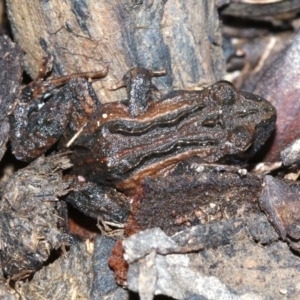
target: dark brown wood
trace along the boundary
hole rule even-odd
[[[109,91],[108,88],[117,82],[129,68],[137,65],[157,70],[166,69],[169,75],[157,78],[155,83],[158,88],[167,91],[173,88],[178,89],[187,88],[196,89],[205,84],[210,84],[223,77],[225,69],[219,20],[214,1],[172,1],[150,0],[139,1],[127,0],[101,1],[93,0],[43,1],[37,0],[27,1],[7,0],[7,6],[13,34],[15,39],[26,52],[25,66],[29,74],[34,78],[37,74],[40,61],[45,54],[51,54],[54,58],[54,75],[65,75],[76,72],[97,71],[109,64],[110,71],[106,78],[94,83],[94,89],[103,102],[125,99],[126,95],[124,90]]]
[[[256,87],[254,92],[269,100],[277,109],[277,119],[276,134],[265,160],[266,161],[278,161],[280,158],[279,154],[286,146],[297,138],[299,138],[299,123],[300,113],[299,90],[300,62],[299,58],[300,46],[300,30],[295,35],[291,44],[273,63],[265,72],[260,79]]]
[[[223,0],[217,0],[217,5],[220,6],[230,3],[230,4],[226,6],[222,12],[223,15],[241,17],[254,18],[258,18],[274,16],[280,16],[280,18],[289,19],[292,15],[296,15],[300,9],[300,4],[299,0],[283,0],[271,1],[263,0],[259,1],[233,0],[229,1]]]

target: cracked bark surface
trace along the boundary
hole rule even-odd
[[[1,69],[0,78],[0,158],[1,160],[6,150],[6,144],[8,140],[9,130],[9,123],[7,115],[11,109],[11,107],[20,90],[20,81],[22,70],[22,50],[6,36],[4,35],[0,37],[0,71]]]
[[[125,98],[125,90],[109,91],[107,88],[120,79],[127,70],[136,65],[149,68],[158,69],[166,68],[168,75],[157,79],[155,83],[160,90],[167,91],[171,89],[198,88],[203,84],[210,84],[222,78],[225,70],[225,63],[221,45],[221,39],[220,26],[217,11],[213,1],[170,1],[147,0],[143,1],[124,0],[120,1],[73,0],[61,1],[57,0],[51,1],[25,1],[7,0],[7,6],[13,34],[16,40],[26,53],[25,66],[28,72],[32,77],[36,75],[41,59],[45,54],[51,54],[54,58],[54,65],[53,76],[64,75],[77,72],[101,70],[105,65],[109,65],[109,73],[106,78],[97,82],[93,86],[99,98],[104,102],[121,100]]]

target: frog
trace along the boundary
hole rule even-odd
[[[201,90],[175,90],[161,96],[152,81],[154,77],[165,75],[165,70],[154,70],[137,66],[130,69],[119,83],[110,89],[126,87],[127,98],[121,101],[104,103],[97,97],[89,81],[107,75],[107,68],[100,72],[76,74],[58,78],[44,80],[46,72],[49,68],[44,61],[36,80],[24,88],[10,117],[10,137],[12,152],[18,160],[30,161],[46,153],[55,144],[60,151],[71,150],[70,157],[73,165],[71,173],[79,179],[73,191],[66,197],[67,201],[87,215],[117,224],[125,223],[130,215],[132,198],[142,184],[145,178],[166,178],[181,162],[194,157],[207,164],[241,164],[246,162],[261,148],[275,128],[276,110],[268,101],[259,96],[246,92],[237,90],[229,81],[219,81]]]

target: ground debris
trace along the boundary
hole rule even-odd
[[[59,248],[68,242],[69,236],[57,227],[60,222],[63,226],[64,222],[57,211],[58,197],[64,195],[69,192],[70,181],[63,181],[62,176],[62,171],[71,167],[70,161],[65,153],[46,157],[41,157],[36,160],[27,167],[15,173],[2,188],[2,199],[0,207],[0,237],[1,241],[0,248],[1,261],[4,273],[9,278],[13,280],[25,278],[42,267],[43,263],[47,260],[50,254],[51,250]]]
[[[169,237],[158,228],[150,229],[136,234],[124,240],[123,244],[125,252],[124,256],[129,264],[127,280],[129,290],[138,292],[141,299],[153,299],[154,295],[163,295],[177,299],[282,299],[281,289],[286,289],[289,299],[298,299],[298,290],[300,258],[296,256],[291,252],[286,244],[280,241],[277,234],[262,213],[254,213],[252,216],[195,226]],[[189,253],[175,254],[170,248],[179,248],[183,246],[191,248],[196,245],[204,246],[203,250]],[[169,254],[165,252],[161,254],[163,248],[170,249]],[[216,239],[217,235],[222,237]]]
[[[43,268],[35,274],[33,280],[27,283],[21,282],[18,283],[17,289],[19,293],[29,300],[48,299],[58,300],[75,299],[89,299],[89,292],[91,288],[93,279],[92,258],[93,251],[89,251],[89,240],[85,243],[79,243],[71,247],[66,257],[61,257],[52,264]]]
[[[88,240],[84,243],[81,242],[71,246],[70,250],[66,257],[61,257],[52,264],[45,267],[35,274],[32,281],[26,283],[22,282],[17,283],[17,287],[18,293],[28,300],[37,300],[45,298],[49,300],[88,299],[109,299],[124,300],[128,299],[128,292],[116,284],[113,272],[109,267],[107,261],[116,242],[114,239],[105,237],[98,235],[93,243]]]
[[[0,299],[7,300],[19,300],[20,298],[16,291],[9,287],[9,285],[1,282],[0,285]]]

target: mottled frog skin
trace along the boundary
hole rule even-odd
[[[147,111],[137,116],[132,116],[126,104],[120,102],[103,105],[100,116],[99,126],[90,136],[88,143],[81,142],[79,138],[73,145],[85,150],[77,152],[76,165],[94,180],[102,174],[107,181],[112,182],[121,190],[134,189],[145,176],[153,176],[162,175],[175,164],[192,156],[200,156],[204,162],[235,163],[245,162],[263,145],[275,127],[276,114],[275,110],[269,102],[257,96],[248,93],[237,91],[229,82],[219,82],[201,91],[178,91],[167,95],[159,101],[152,101],[147,104]]]

